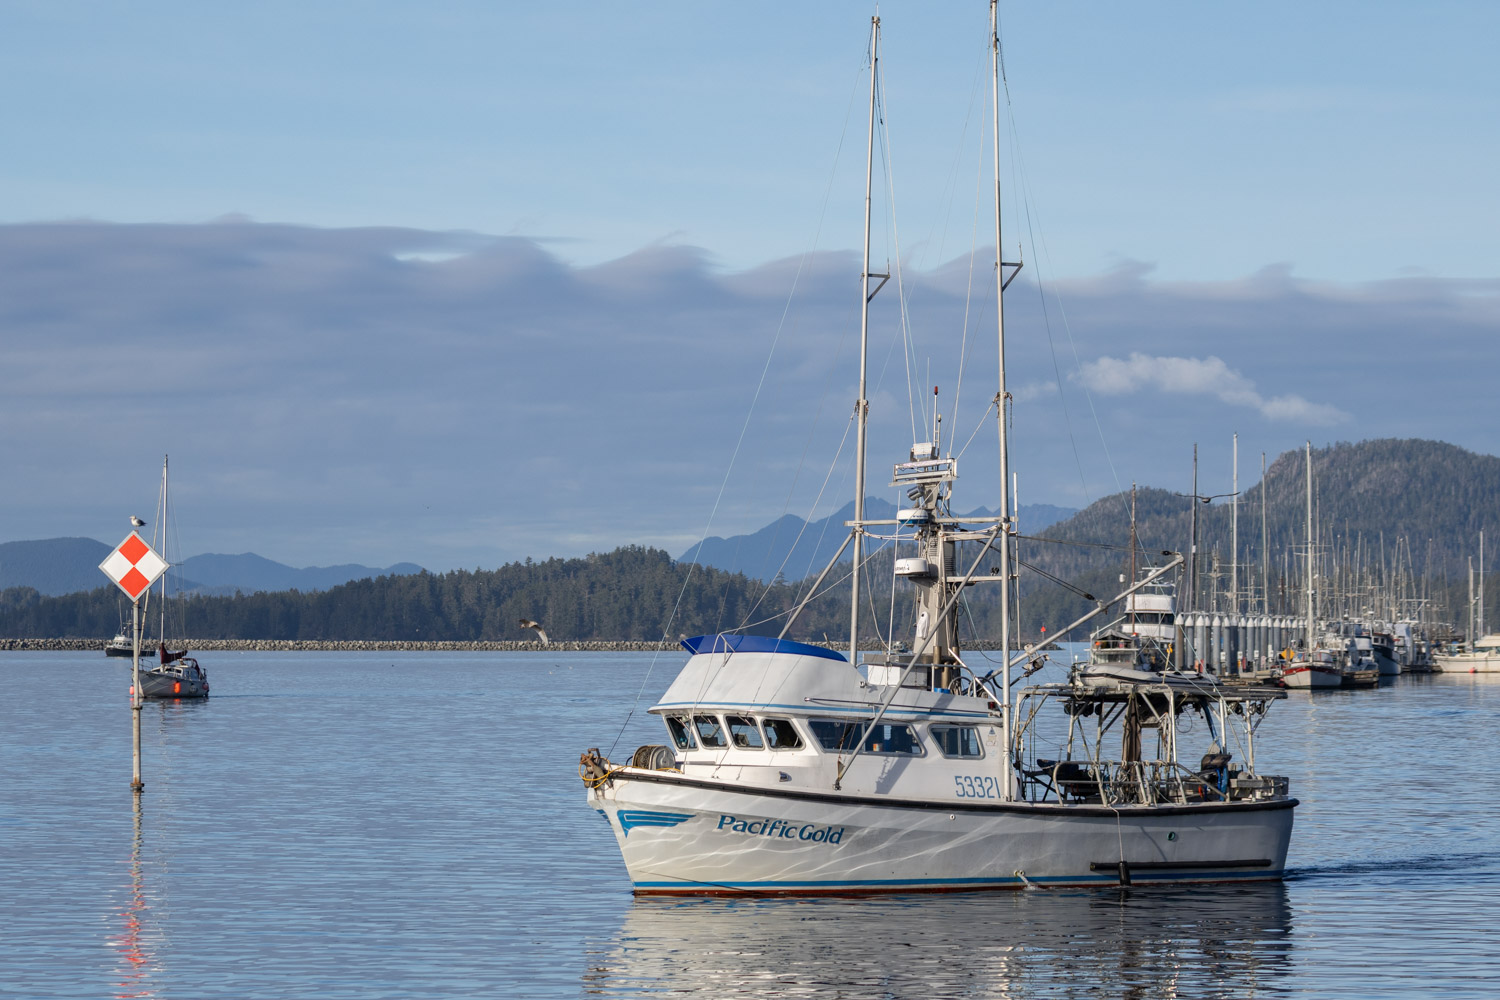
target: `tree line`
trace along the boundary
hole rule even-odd
[[[520,619],[540,621],[553,639],[658,640],[724,631],[779,635],[789,610],[803,602],[811,581],[763,583],[739,573],[675,561],[663,550],[628,545],[605,554],[510,563],[497,569],[377,577],[318,592],[291,591],[183,598],[174,605],[167,638],[324,640],[487,641],[532,638]],[[1482,526],[1500,524],[1500,460],[1432,441],[1375,441],[1314,451],[1314,475],[1323,554],[1334,568],[1342,560],[1355,584],[1379,580],[1429,597],[1431,615],[1465,625],[1467,557]],[[1119,592],[1122,576],[1163,562],[1166,553],[1189,550],[1193,501],[1156,488],[1136,493],[1136,558],[1131,560],[1129,493],[1108,497],[1018,547],[1023,562],[1018,633],[1027,641],[1058,637],[1058,629]],[[1260,496],[1265,495],[1272,613],[1300,613],[1301,563],[1289,554],[1304,542],[1305,493],[1301,454],[1288,451],[1241,498],[1237,553],[1242,594],[1259,592]],[[28,587],[0,590],[0,635],[19,638],[99,638],[115,633],[127,608],[115,587],[49,598]],[[872,554],[860,603],[862,635],[911,640],[915,616],[910,583],[888,584],[894,551],[887,547]],[[1199,506],[1200,608],[1226,601],[1229,513],[1224,503]],[[803,640],[846,639],[849,628],[847,565],[833,572],[787,634]],[[997,587],[967,589],[959,615],[964,643],[993,642],[1000,634]],[[1490,606],[1500,619],[1500,571],[1486,580]]]

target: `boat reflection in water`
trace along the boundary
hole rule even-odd
[[[853,898],[636,899],[615,938],[599,949],[581,983],[585,995],[662,994],[718,997],[741,993],[809,997],[867,995],[996,997],[1081,994],[1147,998],[1242,996],[1275,991],[1292,966],[1291,911],[1283,883],[1249,883],[1211,888],[1132,890],[1043,890],[998,894]]]
[[[150,907],[146,890],[142,857],[142,821],[140,796],[135,795],[133,810],[133,831],[128,872],[129,878],[123,906],[119,909],[120,929],[118,936],[111,939],[110,944],[119,956],[115,996],[121,1000],[133,1000],[155,996],[150,980],[153,955],[144,933],[149,920]]]

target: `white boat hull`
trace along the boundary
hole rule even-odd
[[[1328,689],[1341,687],[1343,681],[1342,673],[1334,669],[1324,669],[1317,666],[1309,666],[1298,663],[1286,668],[1281,679],[1288,689]]]
[[[590,803],[609,819],[636,893],[736,894],[909,892],[1023,888],[1026,884],[1068,885],[1281,879],[1291,832],[1295,800],[1111,808],[1051,803],[882,802],[872,797],[748,789],[631,768],[589,792]]]
[[[205,676],[199,672],[188,670],[182,671],[174,670],[169,667],[141,671],[142,698],[148,699],[197,698],[208,697],[209,685]]]
[[[1452,673],[1500,673],[1500,655],[1463,653],[1451,656],[1439,655],[1433,657],[1435,668],[1443,672]]]

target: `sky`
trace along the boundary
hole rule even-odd
[[[855,396],[870,4],[645,4],[583,8],[497,3],[168,4],[9,3],[0,10],[0,420],[0,541],[81,535],[112,542],[155,503],[162,454],[171,453],[180,555],[251,551],[295,566],[413,561],[438,571],[646,544],[681,553],[700,537],[754,530],[785,512],[820,517],[852,497],[849,416]],[[1258,477],[1259,453],[1377,437],[1425,437],[1500,453],[1493,372],[1500,326],[1500,198],[1493,183],[1500,70],[1490,51],[1500,8],[1483,4],[1078,4],[1002,5],[1007,87],[1001,152],[1005,259],[1026,261],[1005,302],[1012,453],[1022,501],[1078,507],[1133,482],[1187,491],[1197,442],[1206,493],[1229,486],[1231,434],[1239,432],[1241,485]],[[882,123],[874,181],[872,270],[896,275],[872,303],[870,493],[887,493],[885,468],[931,427],[931,385],[961,466],[960,507],[995,504],[993,248],[984,4],[881,4]]]

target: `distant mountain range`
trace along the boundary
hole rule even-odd
[[[811,523],[795,515],[785,515],[753,533],[725,538],[713,536],[691,547],[678,558],[679,562],[693,562],[745,575],[769,583],[779,575],[788,580],[798,580],[821,571],[849,535],[844,523],[852,518],[854,506],[852,500],[836,513]],[[1074,509],[1045,504],[1022,505],[1019,514],[1021,530],[1029,534],[1041,531],[1079,512]],[[877,497],[866,497],[866,518],[885,519],[895,517],[896,507],[888,501]],[[992,516],[993,512],[984,507],[967,513],[971,516]]]
[[[351,564],[327,567],[294,568],[250,553],[236,555],[206,554],[190,557],[172,567],[172,590],[218,595],[295,590],[307,592],[322,591],[354,580],[390,575],[422,573],[422,566],[403,562],[382,569]],[[43,540],[0,543],[0,590],[15,587],[31,587],[47,597],[92,590],[109,582],[98,568],[113,547],[90,538],[58,538]]]
[[[246,596],[200,596],[183,603],[199,638],[460,640],[524,638],[521,619],[543,622],[552,639],[638,639],[748,628],[775,635],[780,625],[770,617],[800,601],[798,581],[818,571],[842,541],[852,506],[809,525],[792,516],[737,538],[707,540],[675,561],[665,552],[632,546],[584,557],[512,563],[496,570],[396,575],[417,567],[293,569],[251,556],[206,556],[184,561],[184,571],[200,583],[237,586]],[[1429,440],[1377,440],[1313,450],[1312,460],[1323,599],[1359,614],[1381,615],[1398,597],[1409,614],[1419,601],[1428,620],[1467,623],[1467,570],[1481,530],[1500,524],[1500,459]],[[1161,489],[1141,488],[1136,498],[1137,557],[1130,555],[1131,497],[1117,493],[1053,526],[1038,508],[1022,508],[1018,629],[1029,640],[1058,630],[1119,591],[1122,576],[1190,548],[1194,501]],[[1236,511],[1222,500],[1197,505],[1200,562],[1197,607],[1226,607],[1231,580],[1246,604],[1284,614],[1299,611],[1306,535],[1306,475],[1303,452],[1292,449],[1276,459],[1261,482],[1243,489]],[[118,624],[118,600],[99,584],[98,565],[109,548],[88,538],[0,544],[0,593],[0,637],[107,637]],[[847,594],[835,587],[807,605],[792,634],[796,639],[837,635],[848,626]],[[997,588],[979,587],[965,597],[965,635],[999,637]],[[884,631],[892,621],[889,601],[874,601],[860,611],[866,635]],[[1500,607],[1500,573],[1485,575],[1486,608]],[[910,601],[904,596],[894,619],[897,633],[913,629]],[[889,577],[891,552],[871,564],[871,579]],[[289,593],[287,587],[310,591],[356,574],[362,577],[321,593]],[[16,582],[38,590],[91,592],[49,597],[15,588]],[[871,516],[894,514],[889,502],[868,501]],[[760,581],[779,572],[791,583],[768,587]],[[701,547],[705,571],[689,569]]]

